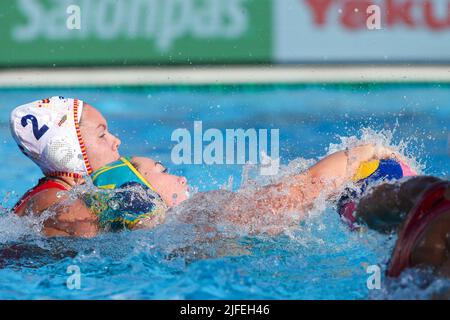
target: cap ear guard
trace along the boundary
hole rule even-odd
[[[147,213],[153,211],[156,205],[154,202],[156,199],[156,197],[150,193],[147,192],[149,189],[136,182],[130,182],[120,186],[120,190],[115,193],[115,197],[119,204],[119,210],[123,210],[132,213],[139,213],[137,214]]]

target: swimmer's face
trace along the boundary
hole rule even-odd
[[[86,149],[88,159],[93,170],[97,170],[103,166],[119,159],[120,157],[118,150],[120,144],[120,140],[109,132],[106,120],[104,118],[99,111],[98,111],[93,107],[85,103],[83,109],[80,125],[80,129]]]
[[[155,190],[161,197],[166,204],[171,207],[180,203],[188,198],[188,190],[187,179],[184,177],[177,176],[167,173],[167,169],[161,164],[150,159],[142,157],[133,157],[132,162],[145,179],[150,183]]]

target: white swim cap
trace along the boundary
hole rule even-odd
[[[68,99],[61,97],[52,97],[52,98],[40,100],[19,106],[12,111],[10,122],[11,132],[21,151],[38,165],[46,176],[59,176],[80,177],[84,175],[92,173],[80,131],[79,124],[83,108],[83,101],[75,99]]]

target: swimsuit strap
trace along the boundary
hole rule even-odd
[[[424,232],[426,228],[432,221],[450,210],[450,199],[445,198],[445,194],[449,186],[449,182],[445,181],[436,184],[426,191],[415,207],[411,210],[405,223],[399,234],[395,248],[393,252],[391,262],[388,270],[387,275],[395,277],[399,275],[403,270],[412,266],[411,255],[415,245]]]
[[[35,187],[26,192],[23,197],[19,200],[13,208],[13,211],[16,213],[22,209],[25,204],[34,196],[39,193],[45,190],[52,189],[58,189],[63,191],[67,191],[68,190],[66,186],[53,180],[50,180],[46,178],[42,178]]]

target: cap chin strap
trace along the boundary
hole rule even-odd
[[[74,124],[76,131],[78,142],[80,147],[84,162],[87,175],[90,175],[93,171],[87,156],[86,148],[82,137],[79,123],[78,114],[79,100],[75,98],[73,107],[74,117]],[[56,172],[45,173],[46,176],[53,177],[60,177],[79,178],[83,178],[83,174],[71,172],[60,172],[56,171]]]
[[[83,157],[87,173],[89,175],[93,172],[92,168],[88,159],[86,150],[80,129],[78,115],[78,99],[74,99],[74,122],[76,130],[78,140]]]

